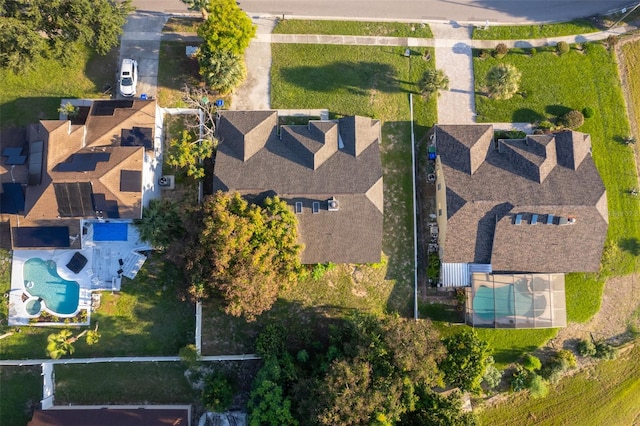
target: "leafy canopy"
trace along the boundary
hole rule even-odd
[[[137,219],[133,222],[137,228],[142,240],[150,242],[156,248],[164,248],[174,241],[183,236],[185,232],[180,213],[177,204],[169,199],[163,198],[150,200],[148,206],[144,208],[143,212],[142,219]]]
[[[234,0],[210,0],[206,8],[208,16],[204,23],[198,27],[198,35],[203,38],[204,42],[201,48],[209,52],[223,51],[231,53],[235,55],[242,55],[256,33],[256,29],[251,20],[241,8],[237,4]]]
[[[444,372],[446,384],[459,387],[462,391],[470,391],[475,392],[480,390],[480,384],[482,380],[490,351],[488,343],[479,338],[478,334],[473,330],[466,330],[445,338],[443,342],[447,352],[447,356],[440,364],[440,369]]]
[[[182,130],[181,139],[171,139],[167,155],[167,164],[175,167],[186,168],[188,176],[192,176],[195,179],[200,179],[205,176],[205,172],[204,168],[199,161],[209,158],[213,155],[214,146],[216,145],[216,141],[208,139],[194,141],[192,134],[188,129]]]
[[[15,0],[0,2],[0,66],[12,68],[17,71],[23,71],[28,67],[34,57],[51,55],[63,59],[74,53],[77,43],[85,44],[94,49],[99,54],[103,55],[118,44],[127,15],[133,10],[130,0],[119,2],[107,0]]]
[[[244,316],[249,322],[273,305],[282,287],[295,280],[300,267],[299,258],[301,246],[297,244],[297,219],[286,203],[277,197],[265,199],[261,206],[247,202],[238,193],[228,194],[220,191],[205,199],[199,212],[199,226],[186,265],[192,284],[191,292],[196,298],[216,296],[221,296],[225,303],[225,312],[234,316]]]
[[[423,97],[428,98],[433,94],[439,94],[439,90],[449,90],[449,80],[442,70],[428,69],[423,75],[421,79],[418,84],[421,93]]]

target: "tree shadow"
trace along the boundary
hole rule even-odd
[[[545,116],[531,109],[527,108],[520,108],[515,111],[512,116],[512,122],[523,122],[532,123],[546,119]]]
[[[618,245],[623,250],[629,253],[634,256],[640,256],[640,240],[634,237],[631,238],[626,238],[621,240]]]
[[[341,89],[357,95],[366,96],[369,90],[374,89],[383,92],[392,93],[400,91],[399,82],[396,78],[396,70],[388,64],[373,62],[336,62],[323,66],[303,66],[281,69],[282,78],[292,84],[307,90],[319,92],[330,92]]]
[[[548,114],[554,115],[555,116],[560,117],[572,110],[572,109],[563,105],[559,105],[555,104],[557,105],[550,105],[546,106],[545,111]]]
[[[503,364],[508,364],[512,363],[514,359],[517,359],[524,354],[533,352],[539,348],[535,346],[531,345],[530,346],[513,348],[509,349],[503,349],[495,350],[493,354],[494,359],[496,363]]]

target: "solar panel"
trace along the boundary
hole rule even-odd
[[[141,192],[142,184],[142,174],[140,171],[126,170],[121,170],[120,177],[120,191],[125,192]]]
[[[70,247],[69,230],[68,226],[58,227],[46,227],[41,226],[37,227],[20,227],[14,228],[15,236],[14,246],[19,247],[29,247],[33,248],[37,247],[58,248],[66,248]]]
[[[90,182],[78,182],[74,183],[53,183],[60,216],[65,217],[85,217],[94,215],[95,211],[92,198],[92,187]]]
[[[104,101],[94,101],[93,107],[90,115],[97,116],[112,116],[114,113],[116,108],[121,108],[121,109],[133,107],[133,100],[108,100]]]
[[[3,192],[0,196],[0,213],[16,214],[24,210],[25,206],[25,199],[21,184],[17,183],[2,183]]]
[[[533,225],[537,224],[538,215],[536,214],[532,214],[531,219],[531,225]]]
[[[549,225],[553,224],[554,216],[553,214],[549,214],[548,213],[547,218],[546,224]]]
[[[302,209],[303,207],[302,202],[296,202],[295,205],[295,213],[297,214],[301,214],[303,210]]]
[[[313,202],[312,207],[314,215],[315,214],[319,213],[320,209],[320,202]]]
[[[521,214],[517,214],[515,217],[515,225],[520,225],[522,221],[522,216]]]
[[[131,129],[121,129],[121,146],[143,146],[147,150],[151,150],[153,147],[152,135],[153,137],[152,128],[140,127],[134,127]]]

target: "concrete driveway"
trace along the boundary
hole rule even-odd
[[[136,98],[143,94],[153,97],[157,96],[157,84],[159,52],[162,28],[170,16],[157,12],[138,11],[130,15],[124,27],[124,33],[121,39],[120,56],[118,66],[118,73],[120,64],[124,58],[130,58],[138,61],[138,81]],[[117,98],[122,98],[116,84],[115,91]],[[118,77],[116,74],[116,82]]]

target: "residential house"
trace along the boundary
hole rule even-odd
[[[286,202],[297,215],[299,242],[305,246],[300,258],[303,264],[327,263],[379,263],[382,249],[383,203],[383,181],[379,150],[380,134],[380,122],[366,117],[354,116],[327,121],[312,120],[306,125],[278,125],[278,113],[274,111],[222,111],[217,126],[217,135],[220,141],[217,152],[214,171],[214,190],[237,192],[248,198],[258,199],[270,195],[277,195]]]
[[[436,146],[436,219],[438,226],[439,255],[442,263],[440,285],[469,287],[474,273],[533,274],[549,274],[598,271],[608,227],[607,201],[605,188],[591,156],[591,140],[588,134],[572,131],[566,131],[545,135],[530,135],[523,139],[494,140],[493,125],[435,125],[432,139]],[[564,292],[564,280],[550,275],[546,282],[561,282]],[[522,276],[514,275],[509,280],[519,280]],[[485,282],[494,280],[483,275]]]

